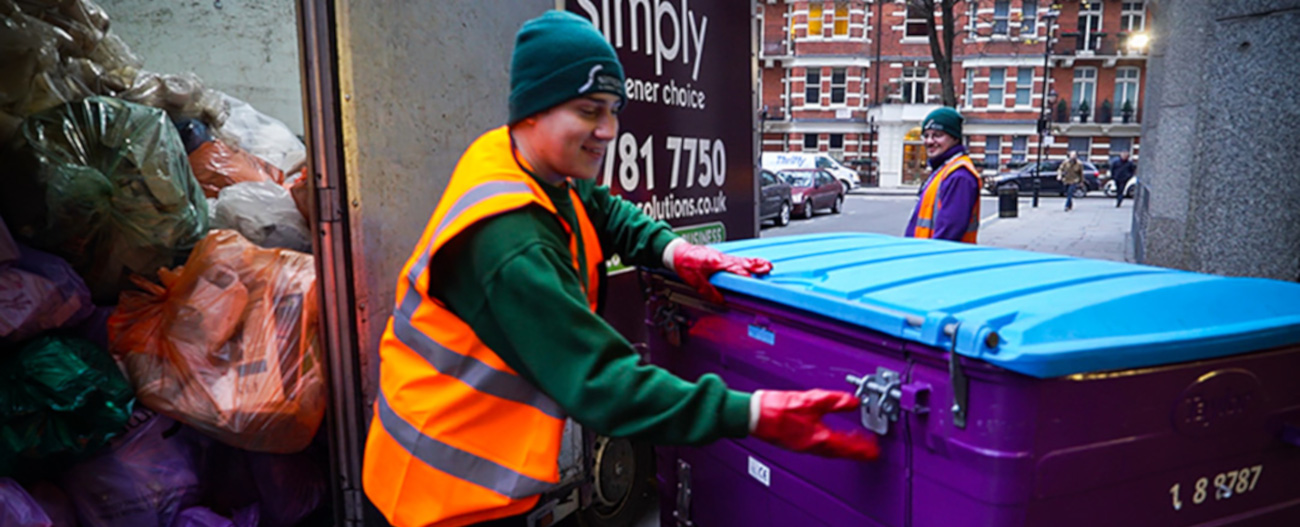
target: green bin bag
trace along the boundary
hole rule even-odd
[[[23,121],[15,146],[5,153],[8,169],[0,173],[0,210],[14,235],[36,248],[52,252],[68,260],[87,283],[97,304],[115,305],[119,291],[130,287],[129,276],[136,273],[153,278],[160,267],[172,267],[208,230],[207,202],[193,174],[180,137],[164,111],[107,97],[91,97],[30,116]]]
[[[40,474],[49,475],[54,468],[106,445],[109,439],[123,431],[132,413],[134,394],[128,382],[107,351],[86,340],[64,336],[44,336],[29,341],[15,349],[0,351],[0,477]]]

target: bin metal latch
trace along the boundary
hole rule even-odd
[[[902,407],[900,403],[906,391],[912,401],[916,401],[913,390],[904,390],[899,372],[878,366],[877,373],[863,377],[849,375],[845,380],[857,386],[855,395],[860,401],[861,420],[864,427],[879,435],[888,434],[890,423],[898,420]],[[922,414],[925,410],[924,406],[913,406],[912,410]]]

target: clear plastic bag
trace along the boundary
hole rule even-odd
[[[314,262],[310,255],[288,250],[258,248],[233,230],[216,230],[197,245],[183,268],[159,271],[162,287],[138,279],[145,292],[125,292],[109,324],[110,348],[122,361],[142,403],[227,444],[251,451],[282,453],[299,452],[311,442],[323,416],[327,397],[318,338],[318,312]]]
[[[14,236],[34,246],[65,258],[84,277],[97,304],[115,304],[119,291],[130,286],[129,277],[131,273],[152,275],[159,267],[169,266],[204,235],[208,228],[207,206],[174,127],[163,111],[106,97],[93,97],[29,117],[23,124],[20,145],[7,160],[12,161],[6,189],[0,197],[0,207]]]
[[[217,197],[222,189],[238,183],[251,182],[272,182],[278,185],[283,182],[284,176],[282,172],[270,163],[221,140],[213,140],[202,144],[188,156],[193,171],[207,197]]]
[[[220,126],[227,118],[229,111],[226,103],[219,92],[205,88],[202,80],[195,73],[172,74],[163,74],[151,72],[141,72],[135,79],[133,85],[128,89],[117,94],[121,99],[165,110],[174,119],[194,118],[201,120],[211,126]]]
[[[214,211],[213,228],[237,230],[250,241],[264,248],[285,248],[308,253],[312,250],[311,231],[299,211],[290,191],[271,181],[237,183],[221,190]]]
[[[219,137],[269,162],[285,173],[292,172],[306,160],[306,148],[302,141],[281,121],[260,112],[248,103],[228,95],[222,94],[229,111],[228,118],[213,132]]]

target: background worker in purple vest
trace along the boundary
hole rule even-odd
[[[559,405],[571,418],[598,434],[628,437],[661,444],[698,444],[750,435],[790,450],[861,460],[875,459],[878,449],[873,435],[831,430],[820,422],[825,413],[854,409],[859,403],[851,393],[827,390],[742,392],[730,389],[713,373],[688,382],[659,367],[641,363],[631,344],[589,307],[585,273],[575,272],[574,263],[585,257],[572,254],[565,225],[579,225],[572,196],[576,196],[600,239],[579,241],[580,247],[598,243],[604,255],[619,254],[626,263],[671,269],[708,299],[720,303],[723,297],[707,282],[712,273],[766,274],[772,267],[766,260],[728,256],[714,249],[684,242],[666,225],[594,182],[618,132],[618,114],[626,102],[623,69],[613,49],[589,21],[570,13],[552,11],[525,23],[517,35],[511,62],[509,112],[510,153],[521,170],[536,180],[556,207],[555,212],[531,204],[477,221],[452,239],[431,258],[429,296],[443,304],[511,368]],[[516,516],[497,523],[509,524],[520,519]]]
[[[974,243],[975,230],[978,226],[978,212],[980,181],[978,174],[972,171],[966,148],[962,143],[964,118],[952,108],[942,107],[929,113],[922,122],[922,137],[931,170],[930,176],[920,189],[919,194],[922,198],[914,209],[904,234],[908,237],[930,238]],[[926,193],[935,193],[933,217],[927,218],[931,213],[923,210]],[[961,164],[940,181],[941,169],[950,162]]]

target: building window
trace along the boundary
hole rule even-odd
[[[840,1],[835,4],[833,34],[838,37],[847,37],[849,34],[849,10],[847,2]]]
[[[1005,107],[1005,83],[1006,85],[1005,74],[1006,68],[990,68],[989,86],[988,93],[989,100],[988,107]]]
[[[811,2],[808,8],[808,37],[823,37],[823,5],[819,2]]]
[[[967,31],[973,34],[977,31],[977,21],[978,17],[977,13],[978,3],[977,1],[967,1]]]
[[[806,71],[805,94],[804,106],[820,106],[820,85],[821,83],[820,78],[821,74],[820,70],[814,69],[810,69]]]
[[[965,69],[964,90],[964,105],[967,107],[973,107],[974,83],[974,79],[975,69]]]
[[[1120,32],[1137,32],[1144,30],[1145,14],[1145,2],[1122,2],[1121,7]]]
[[[819,138],[818,134],[804,134],[803,139],[803,146],[805,151],[817,151],[819,148],[818,142]]]
[[[1081,160],[1087,161],[1089,159],[1091,147],[1091,137],[1070,137],[1068,143],[1068,151],[1078,153]]]
[[[1123,153],[1130,153],[1132,148],[1132,138],[1126,137],[1110,137],[1110,152],[1111,156],[1117,156]]]
[[[1037,20],[1038,0],[1023,0],[1020,34],[1023,38],[1023,36],[1037,35],[1037,28],[1036,24]]]
[[[1031,95],[1033,80],[1033,68],[1022,66],[1017,69],[1017,74],[1015,98],[1015,106],[1027,106],[1031,105]]]
[[[916,104],[925,102],[928,94],[928,68],[922,67],[903,67],[902,90],[902,102]]]
[[[1011,162],[1020,165],[1024,164],[1027,160],[1028,142],[1028,136],[1014,136],[1011,155]]]
[[[829,134],[829,151],[835,158],[843,158],[844,142],[844,134]]]
[[[1009,34],[1010,18],[1010,0],[995,0],[994,4],[993,35],[998,35],[1005,36]]]
[[[1130,102],[1135,116],[1137,111],[1138,101],[1139,77],[1140,73],[1139,69],[1135,67],[1121,67],[1116,69],[1114,107],[1116,115],[1119,115],[1123,110],[1125,102]]]
[[[1100,37],[1097,33],[1102,32],[1102,2],[1098,0],[1083,0],[1079,7],[1078,24],[1078,34],[1076,45],[1076,50],[1098,50],[1100,43]]]
[[[831,93],[831,104],[836,105],[841,105],[846,103],[846,91],[847,85],[845,68],[832,68],[832,76],[830,85]]]
[[[1000,164],[999,160],[1001,147],[1000,142],[1001,136],[986,136],[984,160],[985,168],[990,169],[994,172],[997,172]]]
[[[1072,116],[1077,118],[1080,106],[1087,106],[1089,115],[1094,114],[1093,107],[1095,104],[1095,94],[1097,75],[1097,69],[1089,67],[1075,68],[1073,82],[1073,96],[1070,110]]]
[[[905,37],[926,37],[928,33],[926,25],[927,21],[927,17],[933,19],[933,13],[928,13],[923,9],[915,5],[910,1],[906,4]]]

